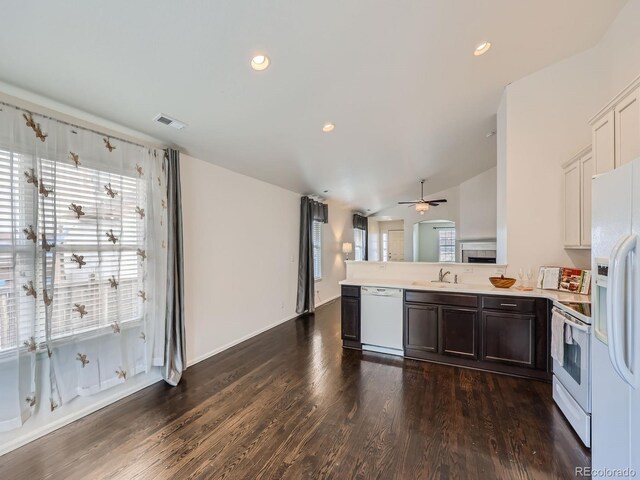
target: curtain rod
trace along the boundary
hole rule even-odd
[[[25,108],[14,105],[0,100],[0,105],[16,109],[17,110],[32,114],[34,114],[47,119],[55,121],[64,125],[67,125],[73,128],[79,129],[97,134],[103,136],[105,136],[110,139],[114,139],[118,141],[130,144],[136,146],[144,148],[152,148],[156,151],[158,148],[138,143],[118,137],[110,135],[104,132],[99,131],[62,120],[51,116],[36,112],[33,112]]]

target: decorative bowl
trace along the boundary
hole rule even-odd
[[[509,288],[515,284],[516,280],[515,278],[511,278],[502,276],[498,277],[489,277],[489,279],[493,286],[499,288]]]

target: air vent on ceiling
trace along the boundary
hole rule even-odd
[[[160,113],[153,120],[162,124],[178,129],[184,129],[187,125],[180,121],[170,117],[167,115]]]

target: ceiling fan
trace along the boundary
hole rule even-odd
[[[402,202],[398,202],[398,204],[406,204],[410,206],[415,205],[415,210],[422,215],[429,210],[430,206],[437,206],[441,203],[447,202],[447,199],[429,200],[424,200],[424,185],[425,179],[420,180],[421,188],[421,195],[419,200],[414,201]]]

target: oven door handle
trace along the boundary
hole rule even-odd
[[[571,318],[571,317],[563,312],[554,306],[553,310],[557,313],[562,316],[565,322],[578,330],[587,333],[591,331],[589,326]]]

